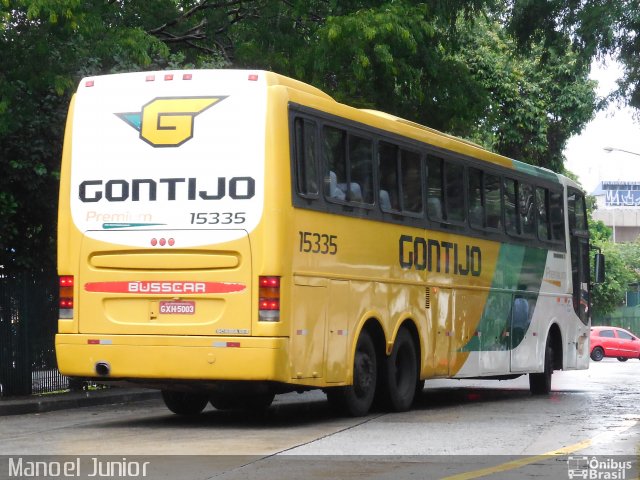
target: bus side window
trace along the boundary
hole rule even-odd
[[[549,208],[549,204],[548,200],[549,196],[549,190],[539,187],[536,190],[537,223],[537,232],[539,240],[547,241],[551,239],[550,237],[549,214],[548,215]]]
[[[486,174],[484,178],[485,197],[487,214],[487,227],[489,228],[502,230],[502,215],[501,200],[500,177],[496,176],[497,175]]]
[[[564,214],[563,195],[559,192],[550,191],[549,201],[550,209],[550,219],[552,239],[556,241],[564,241],[565,237],[564,218]]]
[[[530,184],[522,182],[518,182],[518,213],[520,221],[521,233],[524,236],[532,237],[536,234],[535,213],[534,192],[533,188]]]
[[[318,196],[317,170],[316,155],[316,125],[313,121],[303,118],[296,118],[294,126],[295,136],[295,162],[298,194],[313,196]]]
[[[445,166],[446,182],[446,202],[445,213],[447,221],[458,222],[464,222],[466,218],[465,212],[464,191],[464,168],[462,165],[450,162],[446,162]]]
[[[470,226],[481,229],[485,228],[485,201],[483,185],[483,180],[484,172],[473,167],[469,168],[468,188],[469,196],[469,216]]]
[[[401,149],[401,174],[402,196],[402,210],[411,213],[422,213],[423,208],[422,177],[422,163],[420,154],[407,150]]]
[[[349,134],[349,156],[348,161],[350,167],[348,201],[367,204],[373,204],[373,143],[370,139]]]
[[[518,235],[519,231],[518,226],[518,219],[516,207],[516,183],[514,179],[504,178],[504,196],[503,194],[504,201],[505,221],[505,225],[507,233],[513,235]]]
[[[587,218],[584,195],[577,195],[575,205],[575,230],[585,233],[588,231],[587,222]]]
[[[324,190],[325,197],[334,200],[344,201],[346,198],[346,193],[339,185],[346,185],[347,179],[346,150],[346,132],[340,129],[324,126],[322,135],[324,164],[327,170],[325,173]]]
[[[443,214],[444,195],[443,182],[443,160],[429,155],[427,158],[427,213],[430,220],[442,221],[444,219]]]
[[[380,205],[383,211],[400,212],[400,194],[398,174],[398,163],[399,147],[390,143],[380,141],[378,148],[378,168],[380,183]]]

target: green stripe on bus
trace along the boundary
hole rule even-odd
[[[470,339],[468,343],[459,350],[463,352],[474,351],[490,351],[507,350],[515,347],[522,341],[523,335],[518,335],[513,345],[511,343],[510,319],[514,302],[514,296],[520,296],[534,305],[541,286],[548,251],[544,249],[505,244],[501,246],[491,288],[475,334]],[[529,312],[526,322],[526,328],[534,312]]]
[[[532,175],[539,178],[557,183],[559,183],[559,179],[557,175],[550,170],[544,168],[538,167],[515,160],[513,160],[513,167],[518,171]]]

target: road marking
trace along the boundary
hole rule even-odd
[[[614,439],[624,432],[638,424],[639,419],[630,419],[623,422],[619,426],[601,433],[590,439],[552,451],[542,454],[511,461],[495,466],[455,475],[442,478],[441,480],[471,480],[493,474],[517,469],[530,464],[556,456],[567,455],[594,445],[608,442]]]

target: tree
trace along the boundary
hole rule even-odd
[[[0,0],[0,155],[0,264],[17,268],[54,268],[54,254],[57,180],[66,108],[73,90],[82,76],[133,70],[212,66],[264,68],[287,74],[327,90],[336,99],[360,107],[380,109],[480,143],[496,151],[538,165],[561,169],[563,144],[587,122],[594,108],[593,85],[587,78],[587,70],[570,43],[551,52],[542,41],[534,42],[529,52],[520,51],[503,26],[506,12],[503,2],[492,0],[418,2],[414,0],[280,0],[158,0],[150,3],[119,0]]]
[[[605,256],[605,262],[606,282],[594,285],[592,292],[592,301],[594,313],[600,317],[609,314],[624,303],[625,297],[629,284],[640,281],[640,242],[622,244],[611,242],[612,230],[601,221],[595,221],[591,219],[589,225],[591,244],[599,249]]]
[[[640,43],[637,39],[640,32],[640,9],[637,0],[549,0],[543,1],[513,0],[509,14],[509,29],[525,49],[535,42],[543,42],[547,51],[572,47],[583,65],[589,65],[594,58],[609,55],[614,56],[623,66],[624,73],[615,96],[634,108],[640,108]]]

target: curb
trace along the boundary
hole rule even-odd
[[[156,390],[119,388],[112,388],[102,391],[70,392],[66,393],[10,398],[0,399],[0,416],[17,415],[49,412],[59,410],[101,405],[128,403],[161,398],[160,392]]]

